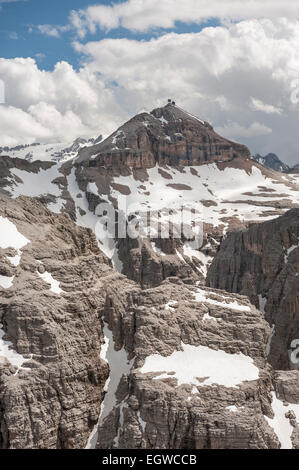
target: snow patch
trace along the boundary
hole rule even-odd
[[[4,249],[11,247],[17,250],[19,250],[29,243],[31,242],[20,233],[15,225],[8,219],[0,216],[0,247]]]
[[[176,301],[170,301],[165,305],[165,309],[173,312],[176,309],[172,308],[178,304],[178,302]]]
[[[162,116],[163,117],[157,119],[160,120],[163,125],[167,124],[170,122],[167,120]]]
[[[265,307],[267,302],[267,298],[266,297],[262,297],[262,295],[260,294],[258,295],[259,301],[259,309],[263,314],[264,316],[265,314]]]
[[[137,417],[141,428],[143,433],[145,432],[146,425],[147,423],[141,418],[140,411],[137,411]]]
[[[129,374],[133,365],[134,359],[128,362],[127,354],[124,348],[118,351],[115,350],[113,336],[106,323],[103,332],[104,332],[105,342],[101,349],[100,357],[108,363],[110,368],[110,375],[105,385],[106,394],[101,406],[98,422],[94,428],[89,438],[86,448],[89,449],[95,448],[98,437],[98,429],[105,419],[117,404],[116,393],[120,380],[124,374]],[[120,405],[120,416],[122,416],[123,401]],[[122,426],[120,422],[119,433]]]
[[[234,405],[230,405],[232,406],[228,406],[224,409],[226,409],[234,413],[237,412],[238,412],[238,408]]]
[[[291,246],[289,249],[288,248],[285,255],[285,259],[284,260],[286,265],[288,263],[288,259],[290,254],[296,249],[299,247],[299,244]],[[299,242],[299,239],[298,240]]]
[[[56,294],[60,294],[64,292],[60,287],[60,283],[56,280],[54,279],[50,273],[46,271],[44,273],[40,273],[37,269],[37,273],[42,280],[48,284],[50,284],[50,291],[51,291]]]
[[[265,417],[268,423],[273,429],[279,440],[281,444],[281,449],[292,449],[292,442],[291,437],[294,429],[291,424],[289,420],[285,415],[288,411],[293,411],[296,417],[297,424],[299,424],[299,404],[289,404],[285,406],[283,402],[277,398],[275,392],[272,392],[272,407],[274,414],[274,418]]]
[[[17,255],[13,256],[14,257],[7,256],[7,258],[12,265],[16,267],[19,265],[21,258],[22,253],[20,249],[27,245],[30,241],[20,233],[15,225],[8,219],[0,216],[0,248],[5,249],[11,247],[17,251]]]
[[[5,334],[3,330],[3,327],[0,323],[0,364],[5,364],[6,360],[12,365],[17,367],[18,369],[15,375],[17,375],[20,369],[25,370],[32,370],[29,368],[22,367],[24,363],[28,362],[32,359],[32,355],[30,359],[26,359],[21,355],[14,350],[12,349],[13,345],[12,343],[8,341],[4,341],[3,338]]]
[[[123,267],[118,255],[118,249],[117,251],[115,240],[108,236],[101,238],[98,237],[96,226],[99,221],[99,217],[89,210],[89,204],[85,192],[81,191],[77,182],[75,173],[76,169],[74,167],[68,177],[68,189],[71,196],[75,203],[76,209],[76,221],[77,225],[87,228],[90,228],[95,234],[97,238],[100,250],[112,261],[114,268],[121,272]],[[97,186],[95,183],[90,182],[87,187],[87,191],[93,194],[97,195],[99,194]],[[101,199],[104,200],[106,196],[101,195]],[[112,204],[107,200],[105,201],[109,204]],[[80,197],[76,196],[80,195]]]
[[[253,359],[240,353],[238,354],[229,354],[221,350],[214,350],[204,346],[194,346],[181,343],[183,351],[175,351],[171,355],[166,357],[156,354],[147,357],[143,366],[140,371],[143,375],[152,372],[160,373],[155,379],[162,379],[169,378],[169,373],[175,373],[170,376],[177,379],[177,385],[188,384],[198,386],[204,386],[217,384],[227,387],[235,387],[246,381],[258,380],[259,376],[259,369],[253,364]]]
[[[20,264],[21,256],[21,250],[17,250],[17,255],[13,257],[7,256],[6,257],[12,265],[16,267]]]
[[[236,301],[231,302],[230,298],[223,295],[223,302],[220,302],[216,300],[212,299],[208,297],[209,293],[209,292],[203,290],[199,288],[198,287],[197,292],[193,293],[196,302],[200,302],[212,304],[221,307],[239,311],[250,311],[250,307],[246,305],[242,305],[240,304]],[[226,304],[225,300],[230,300],[230,302]]]
[[[209,263],[212,261],[212,257],[205,255],[203,252],[193,249],[190,243],[191,242],[185,242],[183,247],[184,255],[190,258],[191,262],[193,257],[199,260],[201,264],[201,268],[198,268],[201,273],[206,277],[207,275],[207,271]]]
[[[62,176],[59,170],[60,164],[55,166],[55,163],[52,167],[46,170],[40,169],[38,173],[29,172],[15,168],[11,169],[11,173],[21,179],[22,182],[14,182],[14,186],[9,189],[12,193],[12,197],[16,198],[22,195],[34,197],[50,194],[57,197],[61,195],[61,190],[58,185],[53,183],[55,179]]]
[[[151,242],[151,244],[153,251],[157,254],[161,256],[166,256],[166,254],[158,247],[157,246],[155,242]]]
[[[11,286],[12,288],[14,276],[13,277],[9,277],[0,275],[0,286],[5,289],[9,289]]]
[[[209,315],[211,314],[207,313],[205,314],[204,315],[202,320],[204,321],[207,320],[212,320],[218,322],[222,320],[219,318],[217,318]]]
[[[187,264],[185,260],[178,250],[176,250],[176,254],[181,261],[185,264]]]

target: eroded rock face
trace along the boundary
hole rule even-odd
[[[0,325],[5,331],[4,340],[9,341],[18,358],[24,359],[23,368],[15,367],[13,359],[9,360],[0,353],[0,448],[79,448],[85,445],[91,430],[97,419],[103,395],[103,388],[109,373],[109,366],[99,356],[103,340],[102,328],[98,316],[99,310],[105,299],[102,280],[112,274],[108,259],[100,252],[95,238],[91,231],[76,227],[67,215],[55,216],[35,200],[23,197],[15,201],[1,196],[0,203],[0,217],[11,222],[29,242],[19,251],[19,265],[16,259],[13,265],[11,259],[18,255],[15,248],[2,248],[0,270],[2,285],[0,289]],[[3,280],[13,276],[11,288],[3,288]],[[13,236],[10,244],[14,246],[15,241]]]
[[[224,289],[230,292],[237,292],[248,296],[254,304],[264,310],[266,319],[273,328],[269,359],[275,369],[299,368],[297,364],[292,364],[289,359],[289,354],[293,340],[299,339],[299,304],[298,300],[299,282],[299,209],[293,209],[284,215],[272,221],[253,225],[247,230],[230,234],[222,244],[208,272],[207,285],[215,288]]]
[[[124,299],[114,288],[108,289],[106,302],[103,313],[106,324],[113,331],[115,349],[126,352],[130,366],[128,372],[121,376],[115,397],[115,405],[99,424],[97,448],[113,448],[279,448],[280,444],[264,416],[274,417],[271,407],[271,370],[267,364],[265,347],[270,333],[268,325],[262,318],[261,313],[252,306],[245,297],[237,296],[218,291],[186,285],[175,278],[164,282],[159,288],[137,292]],[[241,369],[244,376],[240,377],[234,368],[234,360],[241,357],[245,360]],[[222,379],[218,375],[220,370],[226,370]],[[188,377],[190,362],[192,371]],[[112,360],[109,367],[114,368]]]
[[[195,265],[190,262],[190,259],[186,258],[186,261],[182,253],[182,242],[178,239],[132,239],[127,237],[118,241],[118,255],[122,263],[122,273],[139,284],[143,288],[147,288],[159,286],[164,280],[170,277],[177,277],[182,279],[186,282],[194,282],[200,280],[204,281],[204,265],[195,259]],[[198,272],[196,272],[196,262],[198,266]]]

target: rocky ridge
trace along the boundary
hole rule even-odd
[[[296,368],[290,361],[289,355],[292,350],[291,345],[293,341],[299,338],[299,303],[298,299],[299,283],[299,209],[293,209],[277,219],[259,224],[252,224],[248,230],[232,233],[223,242],[208,272],[207,285],[211,287],[223,289],[229,292],[236,292],[249,297],[253,303],[261,309],[272,328],[271,344],[269,348],[269,360],[275,369],[283,369]]]
[[[245,146],[230,141],[218,135],[210,124],[190,114],[173,104],[169,104],[164,107],[155,109],[150,113],[143,113],[134,117],[101,143],[95,146],[81,150],[77,161],[79,164],[85,162],[94,167],[101,166],[117,168],[123,166],[139,169],[153,168],[157,163],[161,166],[169,165],[174,166],[196,165],[203,163],[217,161],[229,161],[239,156],[250,157],[249,151]]]

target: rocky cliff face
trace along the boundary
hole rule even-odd
[[[294,209],[278,219],[270,220],[299,205],[297,177],[282,175],[251,160],[247,148],[218,136],[209,124],[171,104],[135,117],[104,141],[81,150],[73,160],[56,164],[5,157],[0,157],[0,448],[189,448],[299,448],[298,370],[288,370],[291,344],[298,336],[299,209]],[[117,229],[123,213],[117,205],[120,197],[125,197],[126,224],[135,216],[140,225],[145,216],[154,222],[154,230],[145,236],[121,237]],[[115,233],[106,238],[97,225],[106,218],[97,212],[98,204],[103,203],[116,210]],[[173,228],[181,225],[181,207],[191,210],[195,216],[189,224],[188,231],[175,238]],[[194,248],[190,240],[196,223],[202,226],[202,245]],[[160,233],[167,225],[169,212],[174,218],[170,234],[165,239]],[[203,287],[207,272],[209,288]]]
[[[230,234],[222,244],[208,272],[207,285],[216,288],[224,289],[230,292],[237,292],[249,296],[252,302],[264,311],[266,319],[272,327],[272,337],[269,349],[269,360],[275,369],[285,369],[296,367],[288,360],[292,341],[299,338],[299,304],[298,300],[299,282],[298,274],[299,270],[299,209],[293,209],[283,216],[271,221],[260,224],[254,224],[247,230]]]
[[[115,378],[119,369],[118,357],[124,357],[124,365],[116,383],[108,387],[108,398],[100,419],[96,440],[98,448],[186,448],[280,448],[280,442],[269,422],[275,417],[271,405],[271,371],[266,360],[266,346],[270,330],[260,313],[243,297],[213,290],[185,285],[174,277],[160,287],[123,296],[114,288],[108,289],[103,315],[106,325],[107,356]]]
[[[84,446],[98,415],[104,391],[104,385],[109,374],[109,366],[98,355],[104,339],[98,313],[105,299],[103,292],[103,279],[112,273],[108,260],[99,250],[96,240],[90,231],[75,226],[67,215],[55,216],[34,199],[21,198],[16,201],[1,197],[0,202],[0,395],[0,448],[79,448]]]

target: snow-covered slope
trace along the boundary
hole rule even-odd
[[[55,213],[68,211],[79,225],[92,229],[98,237],[100,247],[113,261],[116,268],[122,270],[122,261],[118,255],[117,234],[113,237],[104,237],[97,224],[101,218],[94,213],[99,202],[105,202],[118,210],[118,203],[120,199],[128,214],[133,213],[141,220],[147,212],[151,213],[151,223],[168,223],[170,210],[173,223],[179,225],[182,208],[193,212],[194,216],[190,225],[191,232],[196,224],[203,223],[203,241],[202,252],[189,246],[187,237],[183,238],[174,251],[166,253],[181,263],[192,265],[192,268],[204,275],[217,246],[217,241],[230,230],[239,229],[253,221],[262,222],[278,216],[299,204],[299,180],[294,176],[278,173],[252,160],[246,147],[226,140],[217,135],[210,125],[189,115],[178,107],[167,107],[138,115],[101,143],[83,149],[74,155],[79,157],[68,161],[70,153],[64,152],[58,163],[29,166],[10,169],[0,186],[14,198],[23,195],[38,197]],[[149,246],[156,260],[167,258],[163,248],[155,243],[156,233],[150,230],[151,242]],[[44,147],[45,155],[52,155],[51,151]],[[76,148],[82,147],[82,141],[76,141]],[[119,150],[114,155],[116,143]]]
[[[23,195],[38,197],[52,196],[47,207],[55,213],[64,212],[69,198],[74,205],[77,224],[92,229],[95,233],[99,219],[90,203],[92,197],[98,198],[113,205],[120,198],[124,201],[129,213],[134,212],[141,214],[150,211],[153,219],[167,222],[170,208],[172,212],[172,220],[179,222],[181,215],[181,208],[195,210],[197,221],[204,222],[206,232],[223,234],[250,221],[266,221],[299,204],[299,189],[296,179],[273,172],[265,174],[260,167],[253,165],[250,172],[240,168],[233,168],[228,165],[220,167],[217,163],[181,168],[155,166],[143,173],[142,181],[132,174],[109,177],[108,194],[106,188],[102,187],[95,172],[94,182],[90,182],[84,191],[82,187],[80,169],[74,167],[66,177],[64,165],[60,162],[47,169],[40,169],[37,173],[16,169],[11,169],[11,180],[5,188],[14,198]],[[114,241],[110,238],[99,239],[101,249],[120,266]],[[183,247],[182,254],[186,262],[190,261],[187,251]],[[56,184],[61,177],[64,183]],[[163,257],[164,253],[160,251],[157,256]],[[198,253],[194,251],[191,260]]]
[[[102,140],[102,135],[97,138],[91,138],[87,140],[83,138],[77,138],[74,142],[46,143],[34,143],[30,145],[21,145],[12,148],[6,147],[0,147],[0,155],[7,155],[13,158],[17,158],[24,159],[31,162],[39,160],[42,161],[66,161],[75,157],[81,148],[90,146]]]

